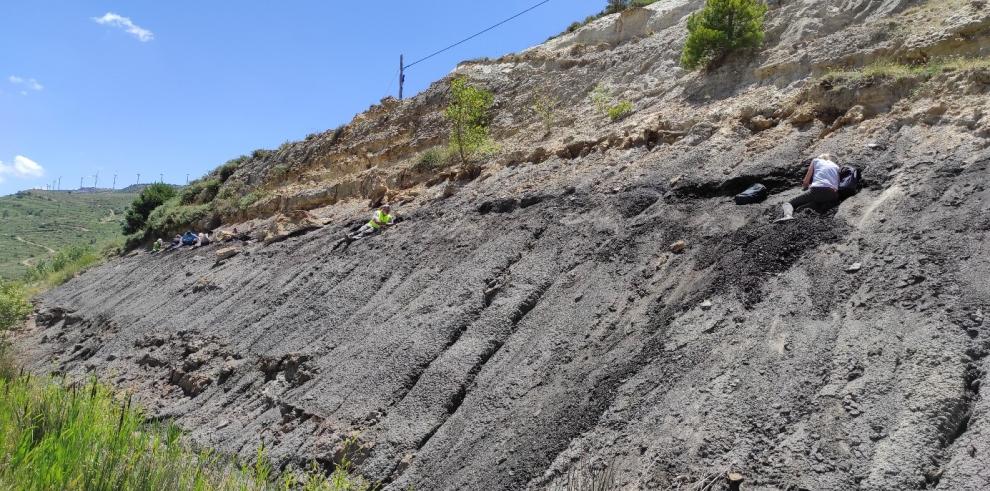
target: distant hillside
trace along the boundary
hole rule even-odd
[[[54,192],[34,190],[0,197],[0,278],[19,278],[34,260],[45,256],[52,251],[74,245],[100,245],[118,239],[122,236],[120,223],[125,209],[135,197],[136,193],[116,192],[80,192],[69,191]]]
[[[151,183],[144,183],[140,184],[131,185],[114,192],[121,193],[131,193],[136,194],[141,192],[147,187],[151,185]],[[183,186],[179,185],[171,184],[169,185],[177,189],[181,189]],[[94,188],[84,188],[84,190],[90,191]],[[104,189],[100,190],[105,192],[110,190]]]

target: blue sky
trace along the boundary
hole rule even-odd
[[[531,6],[539,0],[462,1],[265,1],[217,2],[165,1],[2,0],[0,10],[0,195],[47,184],[62,176],[62,189],[78,187],[81,176],[89,187],[98,171],[101,188],[118,175],[118,187],[134,183],[139,172],[144,183],[164,173],[166,182],[184,183],[187,172],[193,179],[233,157],[340,125],[396,89],[395,79],[400,51],[410,62]],[[539,43],[605,6],[606,0],[553,0],[521,18],[409,70],[406,94],[419,92],[462,60],[517,51]]]

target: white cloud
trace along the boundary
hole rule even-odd
[[[123,29],[128,33],[134,36],[142,42],[146,42],[151,41],[154,37],[153,33],[146,29],[140,27],[133,23],[131,19],[122,16],[112,12],[107,12],[104,16],[91,19],[100,25],[106,25]]]
[[[26,79],[20,76],[10,75],[7,80],[12,84],[21,87],[20,93],[23,95],[27,95],[29,90],[32,91],[42,91],[45,87],[36,80],[32,78]]]
[[[45,172],[43,167],[35,161],[21,155],[16,155],[12,164],[5,164],[0,161],[0,182],[4,182],[4,176],[11,176],[15,178],[27,179],[32,178],[39,178],[44,176]]]

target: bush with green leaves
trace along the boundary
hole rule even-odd
[[[154,210],[162,205],[167,201],[175,197],[176,191],[172,186],[161,183],[157,183],[148,186],[143,190],[126,211],[125,216],[125,221],[123,225],[123,230],[125,234],[134,234],[139,232],[144,229],[149,216]]]
[[[631,102],[627,100],[617,100],[609,90],[603,84],[599,84],[589,93],[589,98],[598,112],[607,117],[614,122],[622,119],[629,115],[633,110],[633,106]]]
[[[217,196],[222,182],[218,179],[201,179],[193,182],[183,188],[180,194],[181,203],[186,205],[207,203],[213,200]]]
[[[0,332],[11,328],[17,323],[24,319],[31,311],[31,304],[27,301],[27,297],[23,287],[17,283],[5,282],[0,278]]]
[[[226,182],[245,162],[249,160],[249,156],[243,155],[239,157],[228,161],[219,168],[217,170],[217,174],[221,182]]]
[[[445,112],[446,117],[451,126],[450,142],[451,148],[460,158],[461,162],[466,165],[469,159],[491,145],[488,130],[490,119],[490,111],[494,101],[494,97],[492,93],[469,84],[465,77],[453,78],[450,84],[450,101]]]
[[[623,119],[631,113],[633,109],[632,103],[626,100],[622,100],[609,107],[607,111],[608,116],[611,121],[617,121]]]
[[[603,84],[597,84],[589,95],[589,98],[599,113],[608,115],[607,114],[613,98],[609,90]]]
[[[557,112],[560,105],[560,102],[553,90],[548,84],[539,88],[535,91],[531,108],[533,112],[539,119],[542,125],[544,132],[544,136],[549,136],[557,120]]]
[[[150,214],[147,220],[144,239],[148,241],[158,238],[169,238],[176,234],[181,233],[194,224],[203,220],[209,215],[212,207],[210,203],[186,205],[182,204],[181,199],[177,197],[169,200]]]
[[[691,15],[688,20],[688,37],[682,52],[681,61],[682,66],[688,69],[706,68],[718,64],[730,54],[740,49],[757,48],[762,44],[764,37],[764,17],[768,9],[767,5],[760,0],[706,0],[706,4],[702,10]]]
[[[443,168],[449,165],[451,159],[451,155],[449,151],[442,147],[433,147],[423,152],[419,157],[413,166],[413,170],[424,173],[434,172]]]

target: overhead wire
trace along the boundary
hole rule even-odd
[[[544,0],[536,4],[479,32],[472,35],[448,46],[404,66],[402,70],[410,68],[422,62],[434,57],[462,44],[503,25],[551,1],[552,0]]]

